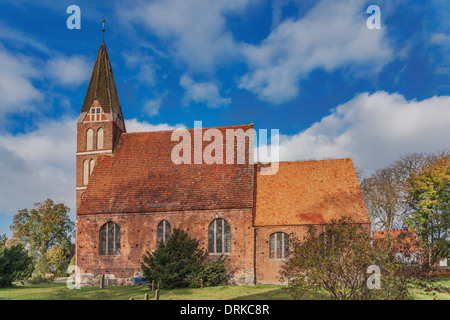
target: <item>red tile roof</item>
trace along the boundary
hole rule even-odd
[[[274,175],[262,175],[257,172],[256,195],[256,211],[254,221],[254,226],[289,225],[323,224],[346,215],[350,216],[358,223],[371,223],[368,215],[351,158],[332,160],[285,162],[280,162],[278,173]]]
[[[415,233],[406,229],[394,229],[389,231],[392,238],[392,242],[393,248],[395,252],[405,252],[416,251],[418,247],[419,242]],[[387,234],[385,230],[375,230],[373,233],[373,240],[381,240],[385,239]],[[377,245],[384,245],[384,242],[377,242],[376,246]]]
[[[162,211],[250,208],[254,207],[255,166],[251,164],[215,164],[211,165],[187,164],[176,165],[172,161],[171,156],[172,148],[180,142],[171,140],[172,131],[161,131],[157,132],[127,133],[122,134],[117,148],[112,155],[99,155],[95,168],[77,212],[79,214],[125,213],[138,213]],[[280,162],[278,173],[274,175],[262,175],[258,172],[256,176],[256,204],[254,222],[255,226],[284,225],[325,224],[333,218],[349,215],[358,223],[370,223],[351,158],[338,160]],[[241,129],[245,131],[254,126],[250,125],[218,127],[225,139],[227,129]],[[203,149],[210,143],[203,141]],[[253,149],[246,145],[247,152]],[[224,159],[227,154],[224,145]],[[193,128],[188,131],[193,135]]]
[[[171,140],[172,131],[160,131],[158,132],[126,133],[122,134],[117,148],[112,155],[103,155],[99,156],[93,173],[89,181],[85,194],[77,211],[78,214],[124,213],[138,213],[159,211],[192,210],[230,208],[253,208],[254,164],[214,164],[210,165],[186,164],[175,165],[171,159],[172,148],[180,142]],[[253,128],[253,124],[245,125],[215,128],[220,130],[225,140],[226,129],[246,129]],[[203,142],[204,149],[210,142]],[[193,129],[189,129],[191,133],[193,143]],[[249,149],[248,143],[246,147],[247,153]],[[224,159],[226,153],[224,145]]]

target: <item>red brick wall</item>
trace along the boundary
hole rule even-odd
[[[283,232],[289,235],[291,240],[293,236],[301,241],[307,234],[308,226],[304,225],[300,226],[280,226],[256,227],[256,238],[255,243],[256,251],[255,255],[256,283],[272,284],[280,283],[280,273],[282,265],[286,262],[282,259],[269,259],[269,253],[270,249],[269,244],[270,235],[276,232]],[[370,224],[361,224],[360,227],[367,232],[370,232]],[[324,227],[317,224],[316,228],[319,230]],[[290,246],[292,250],[292,241]]]
[[[144,214],[77,215],[77,232],[76,263],[82,273],[88,273],[112,275],[116,278],[130,278],[134,276],[135,272],[139,272],[143,254],[147,251],[156,250],[156,231],[158,223],[165,219],[170,223],[171,228],[181,228],[187,231],[192,237],[200,240],[200,245],[206,249],[208,241],[208,226],[215,218],[223,218],[230,224],[231,232],[231,251],[226,262],[232,282],[244,284],[253,284],[254,278],[254,231],[252,227],[252,214],[251,209],[232,209],[228,210],[211,210],[197,211],[167,212]],[[112,221],[120,225],[121,237],[120,255],[116,257],[99,256],[99,228],[108,221]],[[118,280],[118,284],[126,284],[125,280]]]
[[[100,128],[103,128],[103,150],[113,150],[115,147],[122,132],[115,123],[110,121],[106,122],[99,122],[77,123],[77,153],[88,152],[87,147],[87,131],[90,127],[93,131],[93,150],[88,151],[97,151],[97,133]],[[84,161],[94,159],[96,164],[97,162],[98,154],[92,153],[94,154],[82,155],[76,155],[76,187],[83,187],[83,165]],[[76,208],[78,208],[81,197],[86,190],[77,190],[76,195]]]
[[[293,234],[296,238],[301,239],[306,235],[307,227],[305,226],[275,226],[273,227],[256,227],[256,239],[255,243],[256,249],[255,259],[256,273],[256,283],[260,284],[263,283],[267,284],[280,283],[280,270],[285,261],[284,259],[269,259],[269,243],[270,235],[276,232],[282,232],[289,235]]]

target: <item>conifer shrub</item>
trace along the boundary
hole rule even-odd
[[[141,265],[144,279],[149,283],[153,280],[158,284],[159,288],[169,289],[193,286],[200,286],[202,277],[204,285],[214,285],[224,283],[226,278],[226,270],[223,257],[216,260],[209,260],[207,252],[199,247],[199,242],[196,238],[191,238],[184,230],[175,228],[167,242],[160,242],[156,250],[152,252],[146,252],[143,257],[143,262]]]

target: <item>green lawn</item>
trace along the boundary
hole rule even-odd
[[[412,295],[411,299],[416,300],[431,300],[435,299],[440,300],[450,300],[450,278],[442,278],[434,282],[432,286],[435,290],[429,292],[419,289],[415,289],[411,290]]]
[[[28,285],[0,288],[0,300],[112,300],[128,300],[132,298],[136,300],[143,300],[146,293],[148,293],[150,299],[154,299],[154,294],[148,287],[134,286],[108,287],[101,289],[97,287],[84,287],[80,289],[68,289],[65,283],[55,283],[53,284]],[[246,286],[228,285],[226,286],[209,287],[201,289],[190,289],[160,290],[160,300],[242,300],[289,300],[289,294],[279,285],[266,285]],[[440,288],[440,292],[438,292],[434,295],[425,291],[416,289],[412,291],[411,299],[418,300],[438,299],[443,300],[450,300],[450,291],[446,290],[445,287],[450,287],[450,278],[440,280],[434,284],[434,287]]]
[[[154,299],[154,293],[148,287],[134,286],[126,286],[106,287],[102,290],[97,287],[83,287],[80,289],[68,289],[65,283],[56,283],[54,284],[26,285],[0,288],[0,300],[8,299],[31,300],[128,300],[132,298],[136,300],[143,300],[146,293],[149,293],[149,299]],[[266,300],[289,299],[289,295],[279,285],[264,285],[248,286],[229,285],[225,286],[209,287],[201,289],[188,289],[160,290],[160,300],[221,300],[244,299]]]

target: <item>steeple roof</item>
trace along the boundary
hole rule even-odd
[[[94,66],[88,89],[82,108],[81,112],[85,112],[89,110],[94,101],[97,100],[105,113],[109,113],[119,115],[122,117],[121,107],[110,61],[104,40],[102,41]]]

